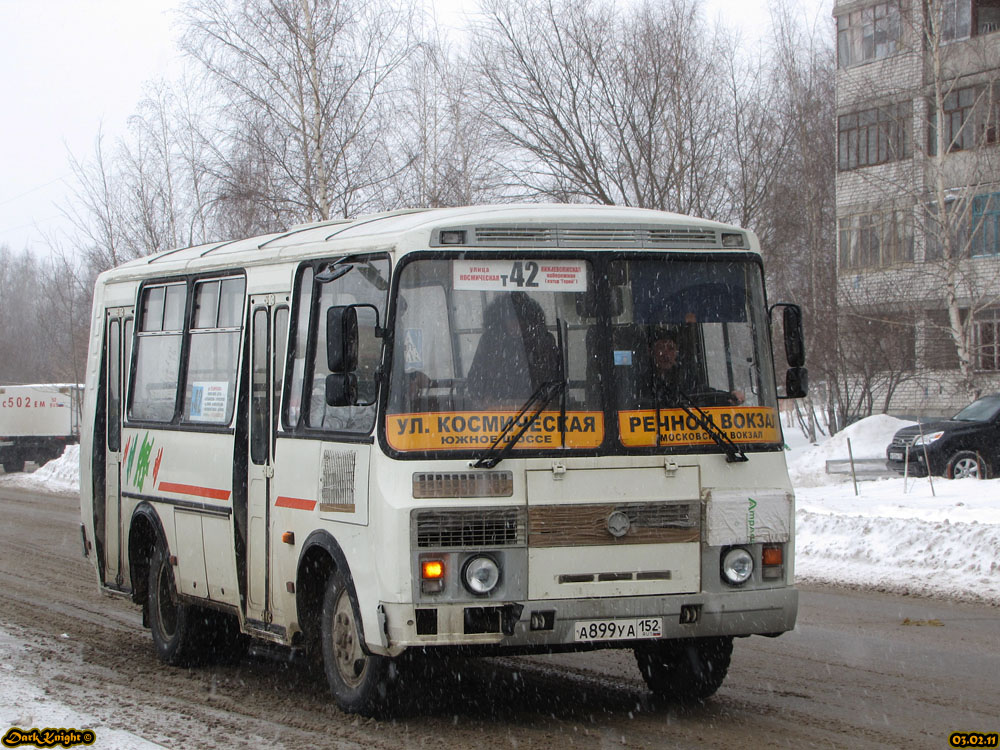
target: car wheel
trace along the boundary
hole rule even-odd
[[[704,700],[716,692],[723,682],[727,674],[733,648],[733,637],[707,637],[661,641],[636,648],[635,653],[640,671],[649,688],[658,695],[675,700]]]
[[[950,479],[959,479],[971,477],[975,478],[984,479],[988,478],[988,470],[985,463],[976,453],[969,451],[963,451],[956,454],[949,460],[946,471],[946,476]]]
[[[335,571],[329,578],[325,592],[322,613],[322,647],[324,671],[331,691],[339,707],[345,712],[371,716],[378,716],[387,706],[389,667],[391,661],[388,657],[366,653],[357,616],[351,599],[348,580],[340,571]]]

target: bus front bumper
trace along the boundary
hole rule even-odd
[[[372,650],[395,656],[408,647],[469,647],[492,646],[494,650],[530,653],[536,651],[586,649],[597,647],[626,647],[651,638],[644,636],[630,637],[635,631],[631,624],[653,620],[661,639],[716,636],[776,635],[795,628],[799,592],[793,587],[663,596],[620,597],[516,602],[471,602],[425,605],[385,603],[380,604],[388,643],[376,644],[370,636],[367,643]],[[606,623],[595,630],[601,634],[616,631],[615,637],[578,638],[582,623]],[[613,621],[625,627],[613,628],[606,624]]]

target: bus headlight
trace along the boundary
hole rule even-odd
[[[722,559],[722,573],[726,581],[733,585],[740,585],[746,582],[752,576],[754,564],[753,558],[747,550],[741,547],[734,547],[726,552]]]
[[[463,567],[462,574],[462,580],[465,587],[469,592],[477,596],[486,596],[493,592],[500,582],[500,569],[496,561],[491,557],[484,555],[476,555],[467,560]]]

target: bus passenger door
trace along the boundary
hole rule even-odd
[[[102,386],[106,395],[106,424],[104,490],[104,511],[103,536],[104,562],[103,581],[107,586],[123,590],[125,574],[121,492],[121,466],[123,458],[122,433],[122,395],[125,391],[125,374],[128,368],[132,329],[131,309],[115,308],[107,312],[105,331],[105,365],[102,374]]]
[[[247,620],[267,624],[271,622],[270,581],[270,515],[274,470],[274,440],[281,389],[288,321],[288,306],[275,306],[275,295],[260,295],[251,297],[251,363],[248,476],[247,589]]]

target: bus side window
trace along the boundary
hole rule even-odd
[[[184,282],[145,287],[141,296],[139,326],[136,343],[134,381],[131,385],[130,419],[135,420],[167,423],[172,421],[175,412],[179,377],[181,345],[183,337],[186,288]]]

